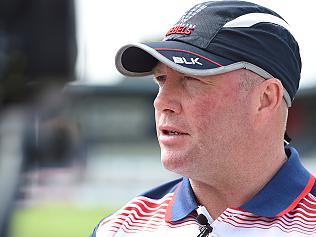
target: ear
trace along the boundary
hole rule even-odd
[[[264,113],[268,112],[269,114],[272,112],[276,111],[281,105],[283,98],[283,87],[280,81],[281,80],[275,79],[277,78],[274,78],[266,80],[260,84],[258,88],[259,98],[257,110],[258,113]]]

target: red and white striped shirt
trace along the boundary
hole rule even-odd
[[[288,148],[289,158],[273,178],[268,182],[264,188],[260,191],[250,200],[238,208],[227,208],[216,220],[212,220],[210,216],[206,214],[213,229],[209,236],[212,237],[279,237],[316,237],[316,191],[315,178],[304,168],[299,159],[297,151],[292,148]],[[101,221],[90,237],[108,237],[113,236],[117,237],[140,236],[152,237],[157,236],[188,236],[196,237],[200,232],[200,226],[196,220],[198,207],[199,207],[195,197],[188,178],[183,177],[153,189],[133,199],[115,213]]]

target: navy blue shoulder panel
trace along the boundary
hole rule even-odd
[[[144,196],[148,198],[154,199],[158,199],[162,198],[169,193],[174,192],[176,189],[178,185],[183,179],[182,177],[177,179],[166,183],[152,189],[138,196]]]

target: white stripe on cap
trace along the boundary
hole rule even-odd
[[[280,18],[276,16],[270,14],[264,13],[249,13],[238,17],[233,20],[226,23],[223,27],[225,28],[232,27],[232,28],[237,27],[250,27],[256,24],[261,23],[271,23],[279,25],[285,28],[286,29],[294,36],[293,32],[291,31],[290,27],[287,22]]]

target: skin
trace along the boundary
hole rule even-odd
[[[215,219],[228,207],[238,207],[248,200],[266,184],[286,160],[283,144],[283,137],[286,122],[287,108],[282,98],[283,94],[283,89],[279,80],[275,79],[264,80],[252,72],[242,69],[227,73],[213,76],[203,77],[189,76],[178,72],[159,62],[154,71],[155,80],[159,86],[159,92],[154,102],[157,133],[158,140],[161,148],[161,160],[166,169],[190,178],[191,185],[199,203],[207,208],[211,216]]]

